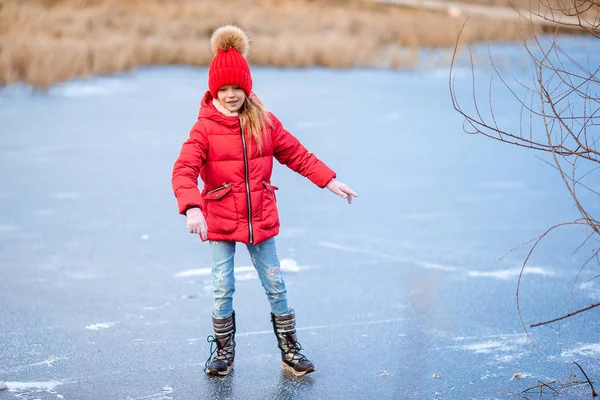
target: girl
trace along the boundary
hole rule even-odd
[[[227,375],[234,367],[235,345],[235,315],[232,304],[234,289],[234,258],[236,242],[245,243],[271,306],[271,320],[282,358],[282,368],[300,376],[314,371],[314,366],[302,353],[296,335],[294,310],[288,307],[285,284],[282,277],[274,238],[280,231],[275,191],[277,187],[271,185],[273,158],[305,177],[321,188],[326,188],[350,202],[357,194],[346,185],[336,180],[336,174],[300,143],[296,138],[283,128],[281,122],[264,107],[252,90],[252,80],[249,65],[245,58],[249,48],[249,41],[245,33],[238,27],[227,25],[216,30],[210,40],[214,57],[209,67],[208,90],[202,100],[198,118],[173,167],[172,182],[180,213],[187,216],[187,226],[190,233],[199,234],[202,241],[209,240],[212,257],[212,270],[214,290],[214,308],[212,317],[214,332],[209,338],[211,353],[205,367],[208,375]],[[201,193],[198,187],[198,175],[204,183]]]

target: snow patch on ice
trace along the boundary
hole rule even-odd
[[[301,265],[300,266],[296,260],[288,258],[280,259],[280,269],[285,272],[298,272],[310,268],[310,266]],[[257,277],[255,268],[252,266],[234,266],[234,272],[236,279],[246,280]],[[175,274],[176,279],[177,278],[199,276],[208,276],[212,275],[212,268],[201,268],[199,269],[195,269],[182,271]]]
[[[6,385],[9,391],[13,392],[20,391],[32,390],[53,391],[57,387],[63,384],[63,382],[57,381],[50,381],[46,382],[5,382]]]
[[[58,95],[59,94],[66,97],[81,97],[99,95],[104,95],[112,93],[108,88],[98,85],[90,84],[92,85],[88,85],[72,86],[63,87],[56,91]]]
[[[474,277],[490,277],[503,280],[507,280],[513,277],[518,276],[521,272],[521,268],[515,268],[513,269],[508,269],[492,271],[469,271],[467,276]],[[524,268],[523,272],[524,275],[531,274],[529,275],[552,276],[556,275],[553,271],[540,267],[535,267],[532,266]]]
[[[523,357],[526,353],[520,352],[522,353],[508,354],[499,354],[494,356],[494,359],[499,362],[504,363],[511,363]]]
[[[589,282],[585,282],[580,285],[580,289],[586,292],[587,296],[592,299],[597,301],[600,300],[600,286],[599,288],[595,281],[587,281]]]
[[[458,341],[471,341],[473,342],[450,347],[456,350],[470,351],[476,354],[484,354],[491,355],[495,361],[502,363],[508,363],[520,358],[526,354],[524,347],[528,342],[526,335],[512,335],[498,336],[500,335],[483,338],[463,338],[465,337],[454,338]]]
[[[498,341],[486,341],[488,342],[477,343],[461,346],[463,350],[473,351],[475,353],[481,353],[488,354],[500,350],[506,350],[506,344],[502,342]]]
[[[72,81],[57,85],[50,89],[50,94],[71,98],[78,98],[95,96],[112,95],[125,92],[131,89],[122,80],[110,78],[99,78],[92,81]]]
[[[101,323],[91,324],[86,326],[86,329],[91,330],[95,330],[108,329],[116,325],[118,323],[116,322],[103,322],[105,323]]]
[[[296,260],[288,258],[283,258],[285,259],[280,260],[280,267],[282,271],[289,272],[298,272],[302,269],[306,269],[308,267],[306,266],[301,267]]]
[[[568,358],[572,358],[576,356],[596,357],[600,357],[600,343],[590,343],[588,344],[582,344],[577,347],[567,350],[563,351],[561,354],[562,357]]]

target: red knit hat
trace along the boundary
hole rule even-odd
[[[210,92],[214,98],[217,98],[217,93],[220,88],[227,85],[234,85],[240,87],[248,97],[252,90],[252,80],[249,65],[245,58],[249,49],[249,41],[247,36],[241,28],[231,25],[219,27],[213,34],[210,41],[212,50],[214,57],[210,64],[208,74],[209,75],[208,82]]]

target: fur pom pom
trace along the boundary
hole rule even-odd
[[[227,51],[232,48],[236,49],[245,58],[249,50],[249,39],[242,29],[233,25],[226,25],[217,29],[213,34],[210,41],[212,51],[215,56],[219,50]]]

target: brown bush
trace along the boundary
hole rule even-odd
[[[207,42],[214,28],[226,23],[236,23],[248,31],[252,44],[249,61],[256,65],[307,67],[316,65],[336,68],[363,67],[405,68],[418,66],[420,61],[416,49],[420,47],[452,47],[463,22],[462,18],[451,18],[446,14],[414,10],[355,1],[344,2],[299,0],[278,1],[264,0],[226,0],[212,1],[190,0],[0,0],[0,86],[21,80],[36,86],[45,87],[71,78],[123,72],[138,66],[156,64],[162,65],[177,64],[207,66],[212,57]],[[470,21],[469,27],[463,34],[464,43],[470,43],[482,40],[516,40],[520,33],[518,23],[478,19]]]

